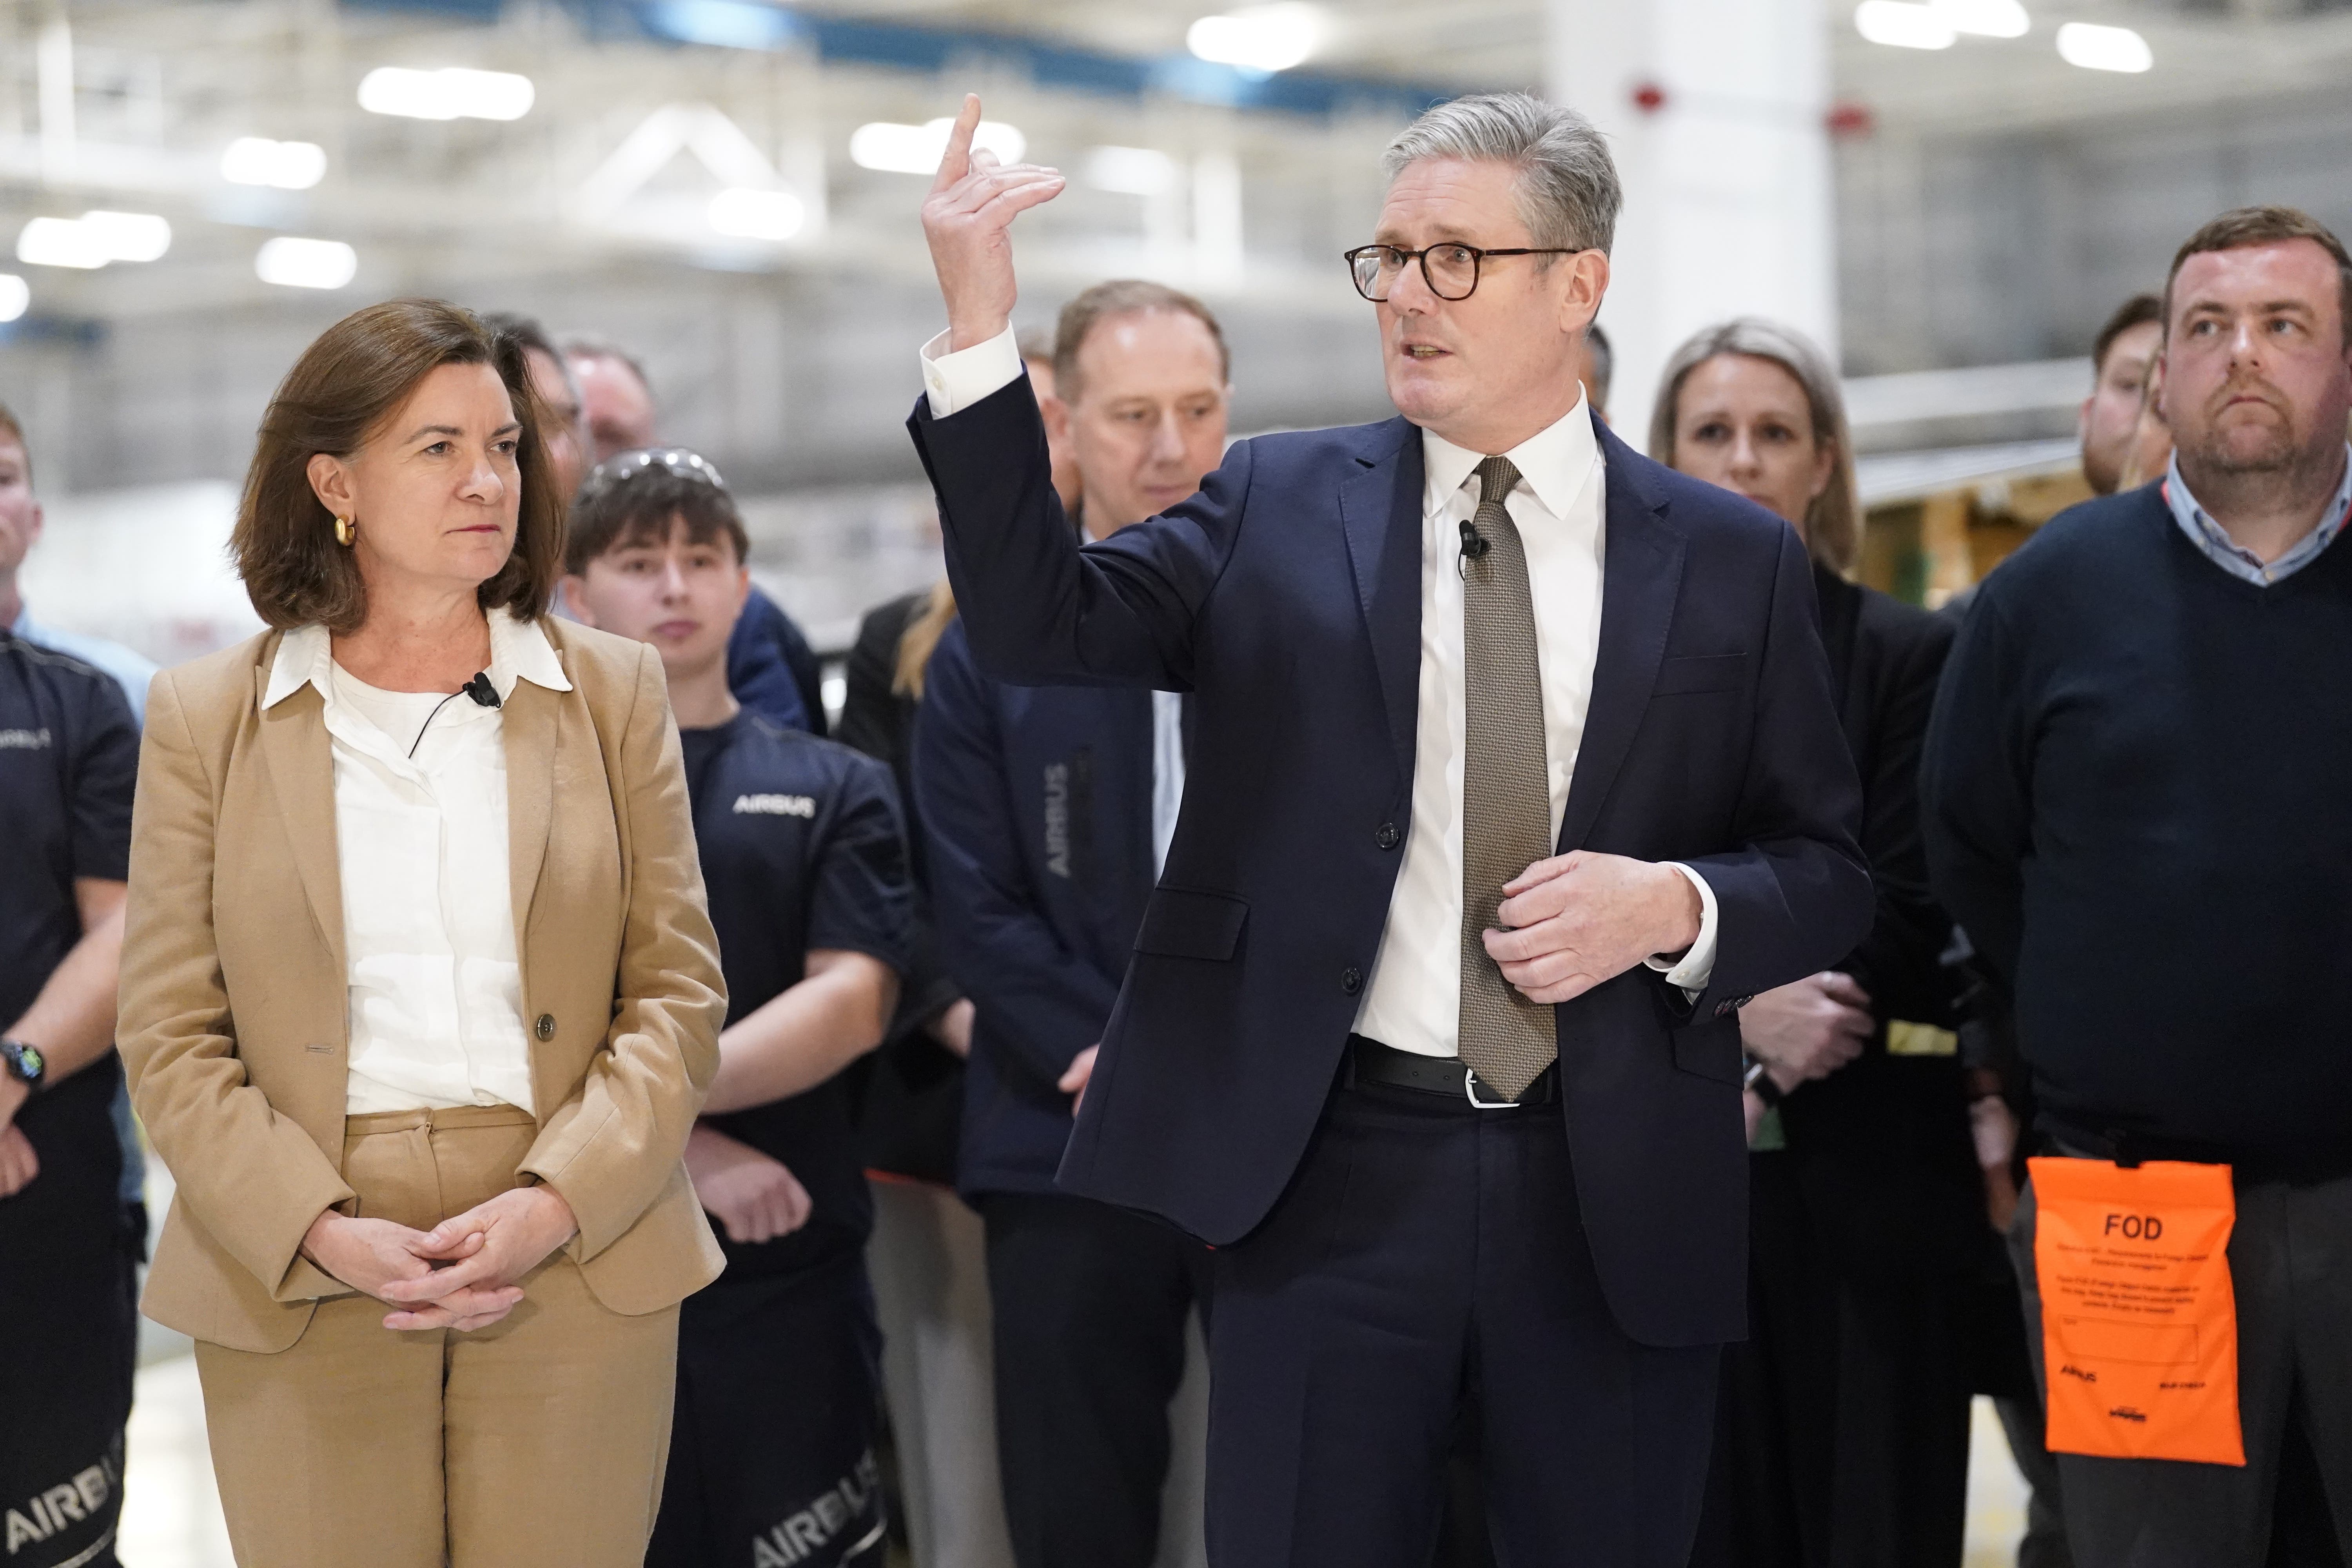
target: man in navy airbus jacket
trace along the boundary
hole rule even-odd
[[[960,626],[949,626],[929,663],[916,737],[914,772],[940,954],[974,1010],[958,1186],[984,1217],[992,1324],[999,1472],[1018,1568],[1150,1568],[1161,1546],[1160,1503],[1172,1452],[1188,1456],[1181,1473],[1196,1474],[1204,1434],[1194,1405],[1170,1412],[1187,1362],[1187,1319],[1208,1288],[1210,1253],[1162,1222],[1055,1187],[1073,1125],[1073,1100],[1096,1059],[1184,788],[1181,698],[1137,689],[1008,686],[981,670]],[[1225,446],[1228,365],[1221,328],[1201,301],[1160,284],[1130,279],[1094,285],[1064,307],[1055,339],[1054,417],[1079,471],[1084,532],[1103,539],[1192,495]]]
[[[1748,995],[1835,962],[1869,925],[1871,888],[1853,837],[1859,793],[1831,701],[1803,549],[1776,518],[1633,455],[1590,416],[1573,370],[1604,286],[1619,190],[1604,144],[1579,116],[1517,94],[1437,108],[1392,142],[1380,225],[1349,265],[1378,314],[1389,390],[1405,419],[1243,442],[1191,501],[1082,550],[1053,498],[1045,440],[1010,341],[1012,218],[1060,191],[1060,175],[969,153],[980,106],[968,99],[923,216],[951,324],[926,353],[927,395],[909,426],[940,498],[950,575],[982,666],[1010,680],[1154,686],[1194,694],[1184,806],[1060,1175],[1065,1188],[1161,1215],[1217,1246],[1208,1532],[1217,1567],[1423,1564],[1439,1524],[1439,1458],[1465,1405],[1478,1424],[1497,1553],[1509,1562],[1675,1567],[1686,1558],[1708,1448],[1717,1346],[1744,1331],[1745,1154],[1736,1007]],[[1539,1018],[1549,1065],[1498,1093],[1493,998]],[[1525,871],[1490,882],[1496,802],[1550,812]]]

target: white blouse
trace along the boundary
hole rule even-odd
[[[263,697],[268,709],[309,684],[320,691],[332,759],[347,973],[350,1043],[346,1115],[502,1103],[533,1110],[511,889],[502,710],[482,707],[467,696],[383,691],[359,681],[333,661],[329,633],[315,625],[285,635]],[[572,689],[551,644],[538,625],[493,613],[489,679],[503,702],[521,679],[553,691]]]

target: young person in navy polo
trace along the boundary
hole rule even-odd
[[[693,453],[667,449],[624,453],[596,469],[574,504],[564,593],[583,622],[654,644],[661,651],[680,729],[700,857],[730,999],[719,1071],[688,1151],[688,1169],[729,1255],[723,1277],[687,1302],[681,1318],[677,1403],[663,1501],[647,1563],[656,1568],[727,1562],[823,1568],[882,1562],[884,1519],[876,1458],[879,1339],[863,1254],[873,1219],[854,1126],[856,1062],[882,1040],[907,960],[910,891],[896,785],[884,764],[741,709],[728,690],[725,648],[749,589],[743,525],[716,471]]]

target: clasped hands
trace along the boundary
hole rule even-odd
[[[1555,1004],[1569,1001],[1656,955],[1684,952],[1697,941],[1704,910],[1697,890],[1675,866],[1580,850],[1534,863],[1504,888],[1505,898],[1495,913],[1499,927],[1486,930],[1483,943],[1507,980],[1534,1003]]]
[[[525,1296],[518,1281],[578,1232],[574,1212],[561,1195],[544,1185],[509,1189],[424,1233],[389,1220],[348,1217],[330,1209],[311,1223],[300,1252],[334,1279],[396,1309],[383,1319],[383,1327],[398,1331],[447,1329],[467,1331],[489,1327],[506,1317]]]

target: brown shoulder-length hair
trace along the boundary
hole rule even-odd
[[[447,364],[489,364],[509,391],[521,431],[518,456],[521,491],[514,548],[505,565],[477,590],[484,612],[503,608],[527,619],[544,613],[563,563],[564,510],[541,440],[543,415],[530,384],[524,343],[510,332],[491,329],[473,313],[440,300],[404,298],[367,307],[338,321],[307,349],[282,382],[263,417],[231,541],[231,552],[255,609],[264,621],[284,630],[316,623],[345,634],[363,624],[367,614],[366,590],[352,552],[336,542],[333,515],[316,495],[308,474],[309,460],[320,452],[348,459],[374,435],[430,372]]]

